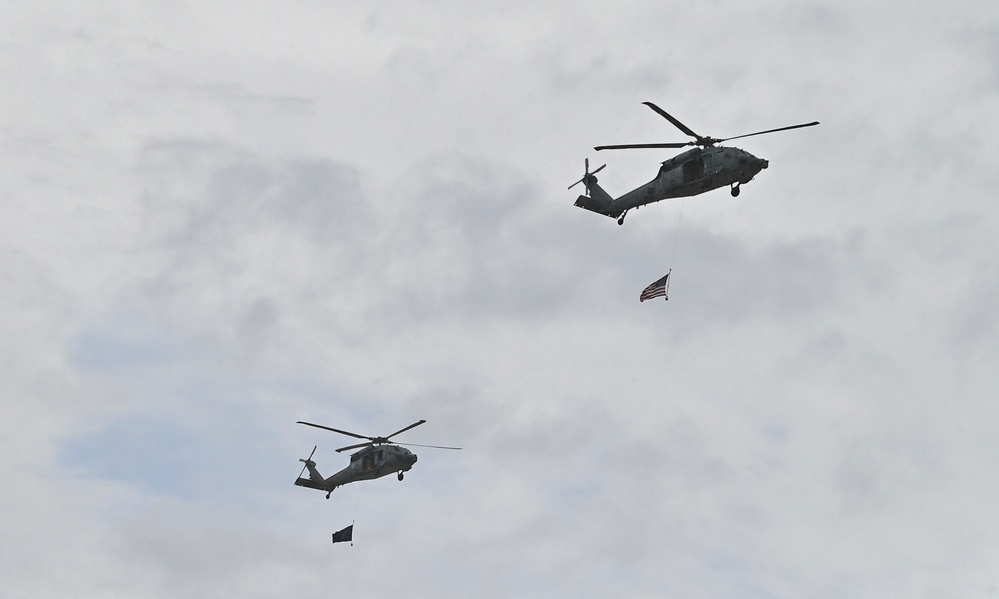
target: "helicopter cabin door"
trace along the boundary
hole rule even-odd
[[[689,183],[695,181],[704,177],[704,162],[702,156],[698,153],[697,155],[688,160],[683,163],[683,171],[684,183]]]
[[[370,472],[374,470],[376,465],[376,459],[375,452],[370,452],[363,456],[362,461],[362,472]]]

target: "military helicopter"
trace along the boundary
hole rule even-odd
[[[618,220],[618,224],[623,225],[625,216],[630,209],[666,199],[696,195],[725,186],[731,186],[731,196],[739,196],[741,185],[747,183],[768,166],[768,162],[738,148],[719,146],[715,144],[735,139],[818,125],[818,121],[763,131],[721,139],[698,135],[684,124],[651,102],[643,103],[695,140],[686,142],[596,146],[595,150],[643,148],[670,148],[695,147],[663,162],[656,178],[644,185],[615,199],[600,187],[595,176],[606,164],[590,172],[588,158],[584,163],[584,177],[568,188],[583,182],[587,193],[578,197],[574,205]]]
[[[305,465],[294,485],[325,491],[328,500],[333,490],[340,486],[351,482],[375,479],[395,472],[399,481],[404,480],[404,472],[410,470],[417,460],[417,456],[400,444],[389,440],[395,436],[425,423],[423,419],[385,437],[370,437],[317,424],[300,421],[296,423],[334,432],[368,441],[336,449],[337,453],[358,448],[362,448],[350,456],[350,462],[347,467],[327,478],[321,475],[312,459],[317,446],[312,451],[308,459],[300,459]],[[410,443],[409,446],[456,450],[462,448],[414,444]],[[301,477],[307,468],[309,472],[309,478]]]

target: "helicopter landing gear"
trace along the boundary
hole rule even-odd
[[[330,499],[331,493],[331,491],[326,494],[326,498],[327,500]]]
[[[626,210],[625,210],[618,219],[617,222],[618,225],[623,225],[625,217],[628,211]]]
[[[403,481],[404,477],[404,474],[401,470],[399,473],[398,471],[397,477],[399,481]]]
[[[732,197],[738,197],[740,193],[740,187],[739,183],[736,183],[732,185],[731,189],[731,193]]]

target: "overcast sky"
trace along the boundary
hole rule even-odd
[[[999,4],[983,0],[791,2],[355,2],[257,0],[201,3],[44,2],[9,5],[0,34],[0,190],[4,208],[0,226],[0,390],[0,572],[5,596],[105,598],[237,597],[803,599],[993,597],[999,595],[999,169]],[[673,150],[592,151],[593,145],[687,140],[642,102],[656,102],[699,134],[725,137],[816,120],[822,125],[733,142],[771,164],[734,199],[725,189],[632,211],[623,225],[573,206],[587,157],[607,191],[617,196],[650,180]],[[294,424],[302,419],[373,436],[387,434],[422,418],[428,422],[398,440],[464,447],[461,453],[417,448],[419,462],[400,484],[394,477],[341,487],[331,497],[292,484],[311,448],[324,475],[346,466],[346,437]],[[639,303],[639,292],[672,267],[670,299]],[[330,544],[330,533],[353,522],[355,544]]]

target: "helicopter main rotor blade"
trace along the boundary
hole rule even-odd
[[[422,419],[410,425],[383,438],[386,441],[392,437],[423,424],[427,421]]]
[[[369,442],[357,444],[339,448],[334,451],[339,453],[345,451],[374,445],[374,442],[369,441]]]
[[[608,145],[593,148],[598,151],[603,150],[626,149],[649,148],[681,148],[694,145],[697,145],[696,142],[685,142],[681,143],[663,143],[641,144]]]
[[[457,447],[436,446],[430,445],[426,445],[410,443],[394,443],[395,445],[406,446],[411,446],[420,447],[441,449],[452,450],[460,450],[463,448]]]
[[[656,105],[651,102],[642,102],[661,116],[665,118],[684,133],[699,140],[703,138],[697,134],[685,125]]]
[[[813,122],[784,127],[763,131],[717,140],[718,142],[722,142],[737,139],[753,136],[801,128],[813,126],[821,124],[817,121]]]
[[[372,438],[370,437],[357,434],[337,429],[322,425],[301,421],[297,421],[297,423],[338,433],[352,437],[360,439],[365,439],[372,440]]]

